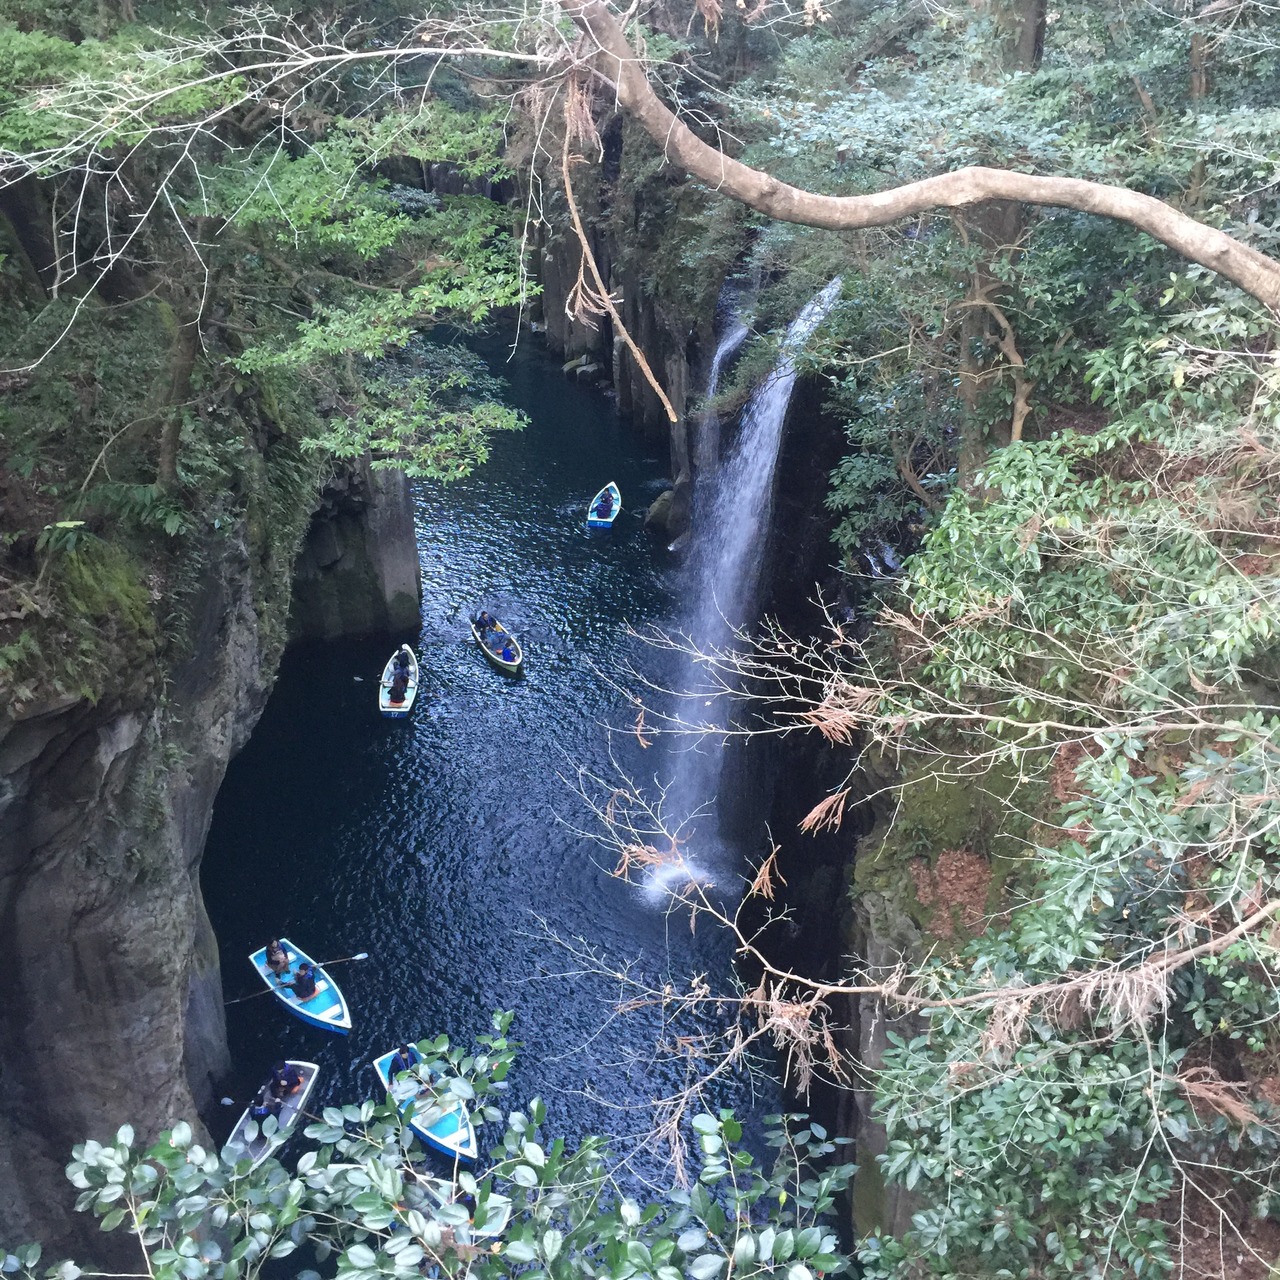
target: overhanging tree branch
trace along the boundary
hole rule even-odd
[[[614,85],[619,105],[636,119],[672,162],[723,193],[777,219],[809,226],[840,230],[882,226],[933,208],[960,208],[994,200],[1011,200],[1044,207],[1061,207],[1123,221],[1148,234],[1185,257],[1225,277],[1273,311],[1280,311],[1280,262],[1150,196],[1125,188],[1077,178],[1041,176],[975,165],[869,195],[833,196],[801,190],[740,162],[702,141],[657,97],[620,24],[602,0],[561,0],[564,11],[598,48],[600,70]]]

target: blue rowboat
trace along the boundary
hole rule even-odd
[[[412,1072],[401,1072],[394,1081],[390,1075],[390,1063],[396,1052],[394,1048],[375,1060],[372,1065],[387,1092],[398,1105],[411,1131],[430,1147],[453,1158],[470,1161],[477,1157],[478,1146],[474,1125],[462,1099],[449,1093],[447,1084],[422,1061]]]
[[[260,1165],[292,1136],[294,1120],[302,1113],[315,1085],[318,1069],[315,1063],[298,1060],[288,1060],[288,1064],[298,1070],[303,1080],[301,1088],[283,1100],[274,1131],[267,1135],[259,1123],[253,1120],[247,1107],[242,1114],[222,1150],[222,1158],[227,1164],[238,1165],[245,1160],[249,1161],[248,1169],[252,1170]]]
[[[588,528],[611,528],[622,506],[621,494],[616,482],[610,481],[592,500],[588,507],[586,521]]]
[[[318,1027],[345,1035],[350,1031],[352,1024],[347,1004],[340,990],[326,971],[319,966],[309,955],[285,938],[279,938],[280,943],[289,960],[289,967],[278,977],[271,972],[266,962],[266,947],[261,948],[249,956],[250,961],[268,988],[297,1018]],[[293,981],[300,963],[312,963],[317,985],[316,994],[304,1000],[299,1000],[285,983]]]
[[[407,718],[412,707],[418,691],[419,672],[417,659],[408,645],[403,645],[390,658],[383,670],[378,691],[378,704],[382,715],[387,718]],[[407,654],[409,659],[408,669],[409,673],[408,685],[402,700],[396,703],[391,700],[391,689],[394,676],[396,659],[401,652]]]

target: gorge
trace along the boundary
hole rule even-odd
[[[59,1257],[162,1280],[404,1276],[808,1280],[814,1277],[1267,1275],[1280,1251],[1277,672],[1274,182],[1280,49],[1263,3],[1048,6],[1037,0],[718,6],[566,4],[501,20],[474,8],[176,14],[162,6],[13,0],[0,25],[0,1084],[0,1270],[21,1280],[76,1280]],[[284,1160],[251,1175],[217,1159],[218,1093],[243,1098],[277,1048],[313,1048],[245,995],[238,957],[281,928],[328,955],[364,954],[343,975],[368,1024],[322,1052],[328,1091]],[[370,1053],[413,1034],[487,1126],[488,1162],[433,1202],[394,1108],[371,1103]],[[373,718],[371,676],[400,639],[418,642],[429,694],[405,726]],[[513,622],[530,653],[526,679],[508,686],[466,646],[465,617],[483,604]],[[783,1102],[744,1073],[754,1055],[822,1088],[816,1123],[761,1118]],[[588,541],[579,507],[611,475],[622,484],[625,518],[610,539]],[[686,692],[697,749],[671,751],[645,687]],[[510,1201],[503,1238],[478,1251],[457,1195]],[[727,277],[753,281],[750,333],[716,310]],[[675,647],[645,650],[632,630],[696,631],[698,678]],[[652,1097],[675,1166],[638,1153]],[[615,864],[674,895],[656,902],[610,874]],[[555,355],[501,349],[534,325]],[[651,780],[678,812],[674,830],[647,808]],[[854,1176],[833,1136],[857,1140]]]

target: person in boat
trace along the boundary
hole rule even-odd
[[[514,661],[514,653],[509,643],[504,643],[501,650],[500,656],[504,662],[510,662]]]
[[[408,668],[397,668],[390,685],[388,697],[391,703],[401,703],[405,700],[409,679]]]
[[[304,1075],[292,1063],[277,1061],[274,1065],[269,1083],[269,1089],[272,1097],[280,1101],[297,1092],[303,1087]]]
[[[279,978],[288,971],[290,963],[287,954],[278,939],[271,939],[267,945],[265,958],[268,967],[272,974]]]
[[[496,626],[496,620],[483,609],[477,616],[475,620],[476,629],[482,637]]]
[[[268,1117],[274,1117],[278,1119],[281,1109],[281,1100],[272,1093],[270,1082],[262,1084],[250,1105],[249,1110],[250,1119],[261,1125]]]
[[[607,519],[612,511],[613,507],[613,499],[611,491],[606,490],[600,497],[596,504],[595,511],[596,516],[603,519]]]
[[[392,1080],[401,1073],[410,1071],[422,1061],[421,1055],[416,1048],[408,1044],[401,1044],[391,1060],[389,1066],[389,1075]]]
[[[317,990],[317,984],[313,966],[307,963],[303,963],[299,967],[293,982],[285,984],[292,987],[295,996],[299,1001],[307,1000],[314,996]]]
[[[406,673],[406,678],[409,672],[411,664],[410,659],[410,651],[406,645],[402,645],[395,655],[394,666],[397,673],[402,671]]]

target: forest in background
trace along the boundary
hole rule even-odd
[[[880,998],[899,1029],[872,1082],[888,1137],[878,1175],[915,1193],[909,1229],[868,1235],[856,1249],[865,1276],[1265,1274],[1277,1256],[1277,841],[1275,316],[1262,301],[1130,225],[1079,211],[994,200],[877,227],[820,230],[772,221],[628,146],[612,187],[636,213],[688,200],[687,236],[658,245],[652,303],[668,307],[734,268],[761,280],[756,341],[719,400],[728,410],[769,367],[780,327],[835,273],[846,287],[808,359],[849,439],[827,503],[849,570],[884,542],[908,554],[900,577],[876,586],[858,623],[797,641],[766,628],[741,654],[706,657],[733,684],[748,675],[763,727],[820,732],[851,759],[847,784],[815,800],[814,828],[867,804],[889,814],[859,846],[852,892],[880,911],[904,968],[867,972],[850,956],[847,988]],[[0,678],[23,701],[52,679],[91,697],[114,665],[95,629],[130,655],[182,640],[171,610],[227,515],[297,524],[328,459],[362,453],[441,477],[483,461],[486,432],[515,425],[484,386],[394,383],[377,357],[441,317],[473,321],[520,298],[522,214],[488,192],[426,193],[414,172],[437,164],[552,206],[565,171],[586,173],[616,101],[582,71],[573,28],[493,13],[362,13],[358,32],[328,10],[273,24],[232,52],[193,23],[177,56],[158,12],[10,5],[0,44],[10,75],[3,110],[5,350]],[[709,0],[692,13],[656,6],[631,30],[660,96],[708,139],[799,189],[854,196],[976,165],[1140,190],[1266,254],[1276,250],[1280,49],[1269,5],[1253,2],[864,4],[723,10]],[[328,1234],[353,1280],[415,1268],[422,1258],[393,1231],[402,1184],[374,1174],[330,1213],[334,1182],[273,1171],[250,1189],[175,1134],[154,1164],[126,1139],[77,1157],[84,1204],[107,1216],[154,1198],[155,1274],[236,1275],[196,1242],[215,1204],[250,1266],[288,1239]],[[449,1270],[713,1277],[834,1267],[823,1234],[778,1245],[787,1198],[767,1183],[734,1220],[678,1191],[674,1216],[618,1205],[610,1221],[531,1216],[527,1247],[480,1259],[414,1222],[408,1233]],[[745,1004],[797,1052],[811,1051],[833,994],[785,977]],[[735,1184],[731,1117],[697,1127],[711,1188]],[[246,93],[249,50],[301,48],[313,59]],[[445,62],[386,58],[399,40],[461,50]],[[314,58],[368,50],[329,74]],[[672,1248],[642,1235],[659,1218]],[[142,96],[109,92],[133,75]]]

